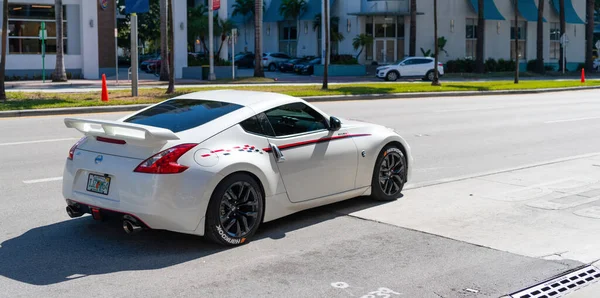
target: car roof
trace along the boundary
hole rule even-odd
[[[302,99],[282,94],[271,92],[252,91],[224,89],[225,90],[218,90],[202,91],[186,94],[174,98],[179,99],[187,99],[208,100],[217,101],[235,104],[250,108],[257,113],[285,104],[296,102],[305,102]]]

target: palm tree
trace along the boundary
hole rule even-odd
[[[5,73],[7,48],[8,20],[8,0],[3,1],[2,14],[3,18],[2,19],[2,40],[1,42],[2,46],[1,50],[0,67],[0,102],[6,102],[5,83]]]
[[[204,54],[209,52],[208,48],[206,44],[206,36],[208,32],[208,8],[202,4],[197,7],[188,9],[188,40],[195,40],[198,38],[204,50]]]
[[[478,21],[477,30],[476,35],[477,33],[476,56],[476,73],[485,73],[484,58],[484,38],[485,32],[484,28],[485,24],[484,13],[484,0],[478,0]]]
[[[336,30],[336,28],[339,28],[340,18],[336,16],[332,16],[334,17],[331,17],[329,22],[330,28],[329,32],[330,36],[330,40],[332,44],[338,43],[344,40],[345,38],[343,34]],[[313,23],[313,29],[314,31],[322,29],[321,28],[321,22],[322,15],[321,13],[317,13],[314,18]]]
[[[439,81],[438,60],[439,53],[438,38],[438,25],[437,4],[437,0],[434,0],[434,27],[435,51],[434,74],[434,78],[432,82],[432,86],[441,86],[440,82]]]
[[[168,36],[169,44],[168,58],[169,72],[169,81],[167,90],[165,94],[170,94],[175,92],[174,79],[175,74],[174,65],[174,35],[173,21],[173,17],[172,2],[175,0],[168,0],[168,12],[169,38]]]
[[[594,11],[595,1],[593,0],[587,0],[586,10],[587,14],[586,35],[586,54],[585,67],[586,71],[591,73],[593,69],[593,56],[594,40],[593,36],[594,26],[594,15],[595,9]]]
[[[411,18],[410,21],[410,31],[409,52],[409,56],[415,56],[416,54],[416,41],[417,27],[416,23],[417,9],[417,0],[411,0],[410,5]]]
[[[244,40],[247,45],[246,23],[247,24],[250,19],[251,18],[245,19],[248,17],[253,15],[254,9],[254,4],[255,6],[254,0],[236,0],[232,7],[233,8],[232,15],[234,17],[238,15],[242,16],[244,19]]]
[[[536,68],[539,73],[545,73],[544,64],[544,58],[543,60],[544,52],[543,38],[544,34],[543,21],[544,8],[544,4],[545,0],[538,0],[538,8],[537,31],[537,45],[536,43],[537,51],[537,57]]]
[[[161,62],[160,77],[160,81],[169,81],[168,53],[168,32],[167,27],[168,9],[167,0],[160,0],[160,32]]]
[[[255,54],[254,77],[264,77],[264,71],[262,65],[262,41],[263,7],[263,0],[255,0],[254,14],[255,34]]]
[[[235,26],[235,25],[232,20],[226,19],[218,19],[217,17],[218,22],[216,27],[221,36],[220,35],[221,42],[216,56],[219,57],[223,46],[225,44],[228,37],[228,33],[230,33]]]
[[[353,39],[353,43],[352,44],[355,51],[359,49],[360,47],[360,50],[356,57],[357,61],[365,48],[373,45],[374,39],[372,35],[362,34],[360,34]]]
[[[284,18],[288,20],[289,25],[291,20],[295,20],[297,24],[296,37],[296,41],[298,42],[300,34],[300,22],[299,17],[306,11],[307,5],[306,0],[283,0],[279,8],[279,12]],[[288,30],[288,54],[292,53],[291,52],[291,30]]]
[[[560,14],[559,12],[560,18],[560,37],[562,38],[566,31],[566,27],[565,10],[564,0],[559,0],[559,4]],[[559,71],[563,71],[563,61],[565,61],[565,66],[566,64],[566,57],[564,57],[563,45],[561,44],[560,48],[559,63]]]
[[[63,11],[62,0],[55,0],[55,8],[56,30],[56,60],[54,73],[52,75],[52,82],[66,82],[67,78],[65,69],[64,62],[63,31]]]

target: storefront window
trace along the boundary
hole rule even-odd
[[[45,22],[47,34],[45,53],[52,54],[56,54],[56,26],[54,5],[36,4],[13,4],[9,3],[8,8],[9,38],[9,54],[42,54],[42,43],[39,38],[42,22]],[[63,5],[63,37],[64,53],[68,54],[67,43],[67,23],[66,10]]]

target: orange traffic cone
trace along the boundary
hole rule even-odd
[[[585,69],[582,68],[581,77],[581,83],[585,83]]]
[[[109,100],[108,92],[107,87],[106,78],[105,74],[102,74],[102,89],[101,100],[104,102],[108,102]]]

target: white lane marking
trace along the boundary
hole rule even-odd
[[[600,119],[600,117],[587,117],[583,118],[576,118],[570,119],[556,120],[543,122],[546,124],[558,123],[567,122],[581,121],[585,120],[589,120]]]
[[[50,142],[70,141],[74,140],[78,140],[78,138],[64,138],[60,139],[49,139],[45,140],[27,141],[20,142],[4,143],[0,143],[0,146],[22,145],[27,144],[45,143]]]
[[[53,177],[51,178],[47,178],[31,180],[27,180],[23,181],[23,183],[28,184],[42,183],[45,182],[59,181],[63,179],[63,177]]]

